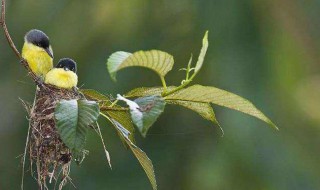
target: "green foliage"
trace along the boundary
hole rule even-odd
[[[132,90],[125,94],[126,99],[127,98],[136,97],[140,97],[156,95],[161,95],[164,90],[164,88],[162,87],[141,87]],[[169,86],[168,88],[167,86],[167,90],[173,90],[177,88],[173,86]]]
[[[168,104],[179,105],[191,110],[197,113],[205,119],[210,121],[217,125],[219,125],[219,124],[215,116],[214,110],[213,109],[209,103],[196,102],[192,101],[174,100],[166,100],[166,101]]]
[[[109,58],[107,64],[107,68],[111,77],[115,82],[116,80],[116,74],[119,69],[119,68],[124,61],[131,55],[133,54],[125,52],[121,51],[118,51],[120,52],[113,53]]]
[[[127,145],[136,157],[144,170],[152,186],[153,190],[157,190],[157,185],[152,162],[148,157],[145,152],[144,152],[131,141],[129,137],[130,136],[130,132],[123,127],[120,123],[107,116],[108,115],[100,114],[104,117],[111,122],[111,123],[115,128],[116,130],[121,136],[124,140]]]
[[[172,69],[174,62],[173,56],[169,55],[168,53],[157,50],[152,50],[150,51],[139,51],[132,54],[124,52],[117,52],[111,55],[109,59],[108,58],[107,66],[109,73],[113,80],[116,80],[116,72],[124,68],[130,67],[132,66],[136,66],[148,68],[154,71],[161,77],[163,77]]]
[[[102,112],[121,124],[124,128],[130,132],[129,137],[132,142],[135,142],[135,138],[134,135],[135,129],[132,121],[131,116],[128,110],[124,111],[118,110],[105,110],[107,111],[102,111]]]
[[[215,104],[239,111],[255,117],[269,124],[276,129],[278,128],[272,123],[272,121],[268,118],[249,101],[239,96],[223,90],[213,87],[207,87],[199,85],[195,85],[187,88],[187,86],[195,77],[203,66],[204,59],[209,45],[208,40],[208,30],[203,39],[202,44],[202,48],[200,52],[196,66],[192,69],[192,56],[186,68],[182,69],[186,71],[186,78],[182,81],[180,86],[176,87],[167,87],[164,78],[161,78],[163,88],[138,88],[133,90],[129,92],[124,96],[129,97],[141,97],[153,95],[160,95],[169,103],[183,106],[196,112],[206,119],[218,124],[213,110],[209,103]],[[150,65],[158,65],[161,63],[157,63],[155,59],[135,59],[131,58],[131,63],[136,62],[140,65],[130,64],[131,66]],[[118,65],[127,63],[127,61],[130,57]],[[108,67],[113,64],[112,62],[108,62]],[[159,75],[164,77],[166,75]],[[192,75],[191,74],[192,71],[194,71]]]
[[[188,87],[202,67],[208,47],[208,32],[206,32],[203,41],[201,50],[195,67],[192,67],[192,55],[186,68],[181,69],[186,71],[186,75],[185,79],[181,81],[181,85],[176,87],[172,86],[167,87],[165,79],[165,75],[172,69],[174,62],[173,57],[167,53],[158,50],[144,51],[139,51],[133,54],[125,52],[117,52],[111,55],[107,62],[107,67],[112,79],[116,80],[116,72],[122,69],[133,66],[143,67],[148,68],[156,72],[160,77],[163,87],[155,87],[147,88],[143,87],[132,90],[123,96],[118,95],[117,99],[113,102],[106,96],[94,90],[80,90],[86,98],[96,102],[75,100],[69,101],[61,101],[57,107],[56,111],[57,127],[65,143],[72,149],[82,150],[88,125],[97,120],[100,106],[100,114],[111,122],[125,145],[130,148],[142,166],[148,177],[152,185],[153,189],[157,189],[153,166],[151,161],[143,151],[134,144],[134,130],[133,123],[136,125],[140,133],[145,137],[148,131],[164,110],[166,103],[181,106],[191,110],[197,113],[205,119],[220,126],[215,116],[211,103],[233,109],[255,117],[269,124],[276,129],[278,128],[269,119],[249,101],[237,95],[214,87],[195,85]],[[122,107],[116,104],[120,100],[126,102],[129,108]],[[139,97],[133,101],[127,98]]]
[[[215,116],[214,110],[213,109],[210,104],[210,103],[197,102],[193,101],[175,100],[166,99],[165,101],[169,104],[178,105],[182,106],[186,108],[194,111],[204,118],[205,119],[210,121],[217,125],[219,125],[219,124]],[[150,88],[146,87],[142,87],[140,88],[136,88],[125,94],[125,97],[140,97],[156,95],[161,95],[164,89],[163,87],[152,87]],[[169,91],[174,89],[177,88],[172,86],[167,88]]]
[[[82,152],[85,143],[86,137],[87,132],[89,127],[88,126],[96,121],[99,115],[99,107],[97,103],[93,101],[81,100],[61,100],[57,105],[55,109],[55,114],[56,126],[59,132],[60,136],[63,141],[73,152],[78,153]]]
[[[202,67],[206,53],[209,45],[208,40],[208,30],[205,34],[204,39],[203,37],[203,41],[202,48],[200,54],[198,58],[198,60],[195,67],[194,71],[194,75],[196,75]],[[190,62],[191,64],[191,59]]]
[[[84,94],[86,98],[97,102],[97,104],[98,102],[100,107],[106,106],[110,106],[112,103],[109,97],[106,96],[92,89],[81,89],[80,91]]]
[[[135,130],[132,121],[129,111],[129,109],[124,108],[118,105],[113,105],[109,97],[106,96],[94,90],[90,89],[82,89],[81,92],[85,95],[87,99],[93,100],[98,102],[100,107],[100,111],[118,122],[126,129],[130,132],[130,133],[129,137],[132,142],[135,142],[134,133]]]
[[[195,85],[188,88],[183,89],[164,98],[167,100],[176,100],[189,101],[207,103],[211,103],[215,104],[242,112],[255,117],[269,124],[276,129],[278,128],[272,123],[272,121],[268,118],[249,101],[239,96],[229,92],[213,87],[203,86],[199,85]]]
[[[118,97],[118,99],[126,102],[130,108],[130,111],[132,119],[135,124],[142,135],[145,137],[149,129],[154,123],[164,110],[166,104],[164,100],[161,96],[153,95],[155,96],[150,96],[139,98],[133,101],[127,99],[121,96]]]

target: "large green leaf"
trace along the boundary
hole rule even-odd
[[[149,51],[139,51],[132,54],[124,52],[116,52],[112,54],[109,58],[107,62],[107,67],[112,79],[116,80],[116,72],[124,68],[135,66],[148,68],[154,71],[161,77],[163,77],[172,69],[174,62],[173,56],[172,56],[168,53],[157,50],[153,50]]]
[[[130,134],[130,132],[125,129],[125,128],[121,126],[121,124],[114,120],[111,120],[117,131],[125,140],[125,141],[136,157],[143,168],[153,188],[153,190],[157,190],[157,185],[152,162],[148,157],[145,152],[144,152],[138,147],[133,143],[132,143],[128,137]]]
[[[164,88],[162,87],[141,87],[132,90],[125,94],[125,97],[138,97],[149,96],[156,95],[160,96],[163,91]],[[167,90],[170,91],[176,88],[175,86],[171,86],[167,87]]]
[[[229,92],[214,87],[195,85],[188,88],[183,89],[165,97],[166,100],[176,100],[189,101],[207,103],[212,103],[242,112],[255,117],[269,124],[274,128],[278,129],[272,121],[268,118],[249,101],[239,96]]]
[[[204,59],[209,45],[208,40],[208,30],[205,34],[204,38],[203,39],[203,43],[202,48],[200,54],[198,58],[198,60],[195,67],[195,71],[193,72],[198,73],[201,68],[203,64]]]
[[[209,103],[195,102],[191,101],[175,100],[167,100],[166,102],[169,104],[179,105],[191,110],[197,113],[205,119],[210,121],[214,123],[215,124],[219,125],[219,124],[215,116],[213,109]]]
[[[118,122],[130,132],[129,136],[131,141],[135,143],[134,135],[134,131],[135,131],[131,118],[129,111],[118,105],[114,105],[113,107],[109,107],[112,103],[110,100],[110,98],[94,90],[90,89],[82,89],[81,91],[86,97],[88,99],[96,101],[99,103],[100,109],[106,107],[110,109],[104,109],[106,110],[101,109],[101,111],[101,112],[109,116]]]
[[[55,109],[55,114],[56,126],[60,135],[60,136],[63,141],[68,147],[76,152],[80,152],[84,147],[88,126],[96,121],[99,115],[99,107],[97,103],[93,101],[81,100],[61,100],[57,105]]]
[[[115,80],[116,80],[116,73],[119,69],[120,65],[131,55],[132,55],[131,53],[120,51],[113,53],[109,58],[107,62],[107,68],[109,72],[112,79]]]
[[[130,109],[131,117],[134,123],[137,127],[141,134],[145,137],[149,129],[161,114],[164,110],[166,104],[164,100],[161,96],[156,96],[158,95],[143,97],[139,98],[133,101],[127,99],[119,95],[118,94],[118,99],[126,102],[128,105]]]

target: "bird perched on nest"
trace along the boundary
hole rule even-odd
[[[25,41],[23,46],[22,53],[22,57],[27,61],[30,68],[35,74],[43,79],[43,78],[53,67],[53,53],[48,36],[43,32],[39,30],[33,29],[26,34],[24,40]]]
[[[45,83],[48,84],[53,85],[59,88],[70,89],[77,86],[78,80],[77,73],[76,75],[77,70],[76,63],[75,61],[69,58],[62,58],[58,63],[55,68],[54,68],[47,73],[45,77]]]

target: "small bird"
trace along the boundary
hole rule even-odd
[[[24,40],[25,41],[22,50],[22,57],[27,61],[30,68],[35,74],[43,79],[43,78],[53,67],[53,53],[48,36],[43,32],[39,30],[34,29],[32,30],[31,30],[25,35]]]
[[[76,63],[75,61],[69,58],[62,58],[58,63],[55,68],[54,68],[47,73],[45,77],[45,83],[48,84],[53,85],[59,88],[70,89],[77,86],[78,81],[78,77],[76,73],[77,72],[77,68]]]

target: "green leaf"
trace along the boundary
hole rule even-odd
[[[209,103],[195,102],[191,101],[175,100],[167,100],[166,102],[169,104],[178,105],[182,106],[186,108],[196,112],[197,113],[205,119],[210,121],[219,126],[219,124],[215,116],[213,109]]]
[[[134,134],[135,130],[133,125],[129,111],[118,105],[114,105],[113,107],[107,110],[103,110],[101,109],[101,112],[109,116],[118,122],[130,132],[129,136],[131,141],[135,142]],[[113,103],[110,100],[110,98],[94,90],[88,89],[82,89],[81,91],[86,97],[88,99],[96,101],[99,103],[100,108],[103,108],[105,106],[109,106]],[[114,108],[116,109],[111,109]]]
[[[156,95],[160,96],[164,89],[163,87],[141,87],[132,90],[125,94],[125,97],[138,97],[149,96]],[[166,88],[169,91],[174,89],[177,87],[171,86],[170,86]]]
[[[130,56],[133,54],[126,52],[120,51],[112,54],[109,58],[107,62],[107,68],[110,74],[111,78],[115,81],[116,81],[116,73],[119,69],[120,65]]]
[[[127,99],[119,95],[118,96],[118,100],[120,100],[125,101],[128,105],[130,109],[131,117],[134,123],[137,127],[141,134],[145,137],[149,129],[161,114],[164,110],[166,104],[164,100],[161,96],[150,96],[139,98],[133,101]]]
[[[163,77],[172,69],[174,62],[173,56],[165,52],[164,52],[157,50],[152,50],[150,51],[139,51],[132,54],[124,52],[117,52],[111,55],[107,62],[107,67],[110,74],[113,80],[116,80],[116,75],[117,71],[121,70],[121,69],[134,66],[143,67],[150,69],[154,71],[161,77]]]
[[[209,45],[208,40],[208,32],[207,30],[203,39],[203,43],[202,48],[200,54],[198,58],[198,60],[195,67],[195,74],[198,73],[201,68],[203,64],[204,59]]]
[[[56,126],[61,138],[66,145],[71,149],[77,152],[81,152],[83,149],[85,143],[88,126],[96,121],[99,115],[99,107],[97,103],[93,101],[81,100],[61,100],[57,105],[55,109],[55,114]]]
[[[152,162],[148,157],[145,152],[144,152],[138,147],[133,143],[132,143],[128,137],[130,133],[130,132],[125,129],[125,128],[121,126],[121,124],[116,121],[112,120],[111,120],[113,124],[118,132],[125,140],[125,141],[136,157],[144,170],[152,186],[153,190],[157,190],[157,185]]]
[[[91,89],[81,89],[80,91],[84,94],[87,99],[93,100],[99,103],[100,105],[101,103],[104,104],[106,106],[108,106],[112,104],[112,103],[109,97],[106,96],[95,90]]]
[[[130,111],[115,111],[111,110],[109,111],[103,111],[103,113],[107,114],[109,116],[113,119],[120,123],[123,127],[127,129],[130,133],[129,137],[132,142],[135,142],[134,131],[135,133],[135,128],[134,128],[130,113],[128,112]]]
[[[207,103],[211,103],[239,111],[244,113],[255,117],[269,124],[276,129],[278,129],[272,121],[268,118],[249,101],[239,96],[223,90],[213,87],[203,86],[199,85],[195,85],[190,87],[176,92],[165,97],[166,100],[176,100],[189,101]]]
[[[194,102],[190,101],[172,100],[167,100],[166,102],[170,104],[179,105],[191,110],[195,111],[197,113],[205,119],[210,121],[215,124],[219,126],[222,132],[224,132],[223,131],[215,116],[213,109],[209,103]],[[162,91],[163,91],[163,87],[140,87],[142,88],[137,88],[130,91],[126,94],[125,93],[125,97],[137,97],[144,96],[161,95]],[[171,86],[167,88],[169,92],[170,91],[176,88],[175,86]]]

